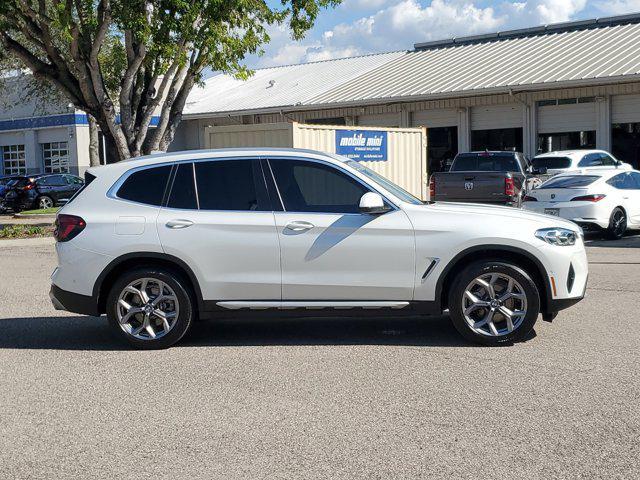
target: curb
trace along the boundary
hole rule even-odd
[[[28,219],[33,218],[44,219],[48,219],[55,220],[56,218],[56,214],[33,214],[25,215],[18,213],[17,213],[13,215],[13,218],[20,219]]]
[[[32,246],[51,246],[55,245],[55,239],[52,237],[35,237],[37,238],[15,239],[10,239],[0,240],[0,249],[4,248],[27,247]]]

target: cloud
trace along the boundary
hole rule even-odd
[[[611,1],[600,1],[596,2],[596,8],[602,12],[606,14],[613,15],[631,13],[640,11],[640,0],[615,0]]]
[[[573,18],[587,7],[587,0],[499,0],[489,7],[484,0],[433,0],[429,2],[414,0],[347,0],[339,10],[365,8],[371,14],[358,16],[347,22],[340,23],[323,32],[312,32],[309,38],[300,42],[292,41],[283,27],[275,27],[271,34],[272,42],[267,48],[267,54],[256,62],[256,66],[269,66],[329,59],[385,51],[411,49],[414,43],[426,41],[478,34],[494,31],[567,21]],[[634,3],[640,5],[640,0],[613,0],[617,8],[631,8]]]

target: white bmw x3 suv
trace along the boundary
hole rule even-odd
[[[342,157],[311,151],[284,149],[231,149],[154,155],[87,170],[85,188],[58,213],[56,234],[59,265],[52,274],[51,300],[56,308],[87,315],[106,314],[117,333],[137,348],[165,348],[179,341],[195,319],[255,315],[268,311],[281,315],[303,316],[440,315],[447,309],[457,330],[469,340],[490,345],[519,341],[531,331],[540,313],[546,321],[584,297],[587,280],[587,261],[580,228],[566,220],[504,207],[423,202],[362,165]]]

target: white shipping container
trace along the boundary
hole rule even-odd
[[[336,153],[336,131],[379,131],[386,132],[387,140],[387,160],[361,161],[361,163],[389,179],[420,198],[426,199],[428,194],[427,183],[428,176],[427,167],[427,140],[425,128],[402,128],[316,125],[293,123],[262,124],[219,126],[205,128],[205,148],[284,147],[308,149],[330,153]]]

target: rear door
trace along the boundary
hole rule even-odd
[[[164,251],[185,261],[197,275],[205,301],[238,300],[262,300],[279,301],[281,297],[280,251],[273,213],[259,160],[238,158],[179,163],[176,167],[166,204],[160,211],[157,221],[157,229]]]

